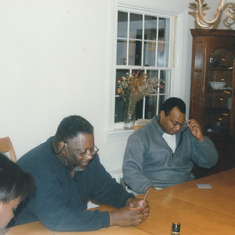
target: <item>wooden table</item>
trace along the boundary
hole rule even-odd
[[[123,235],[129,234],[140,235],[145,235],[149,234],[156,235],[170,235],[172,221],[181,222],[181,235],[217,235],[235,234],[235,168],[220,173],[171,187],[152,193],[148,194],[147,199],[150,205],[150,215],[146,221],[136,227],[122,227],[114,226],[91,232],[54,232],[49,230],[39,222],[32,223],[18,226],[9,229],[6,235],[56,235],[60,234],[64,235],[81,234],[110,234],[114,235],[118,234]],[[196,184],[208,184],[213,188],[209,189],[198,188]],[[101,206],[100,210],[107,210],[107,206]]]

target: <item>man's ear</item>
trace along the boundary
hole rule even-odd
[[[57,144],[58,149],[62,149],[63,147],[67,147],[67,142],[63,141],[59,141]]]
[[[165,117],[165,113],[162,109],[160,112],[160,118],[164,118]]]
[[[2,208],[4,203],[2,202],[4,201],[0,201],[0,212]]]

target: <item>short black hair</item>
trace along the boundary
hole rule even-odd
[[[25,199],[32,193],[35,191],[35,186],[33,177],[28,173],[22,171],[22,169],[14,162],[9,159],[6,155],[2,154],[0,154],[0,201],[6,203],[19,197],[20,197],[21,201]]]
[[[57,131],[55,135],[55,140],[56,142],[61,141],[66,141],[69,139],[75,138],[76,137],[80,134],[93,134],[94,130],[93,126],[84,118],[80,116],[76,115],[72,115],[63,119],[59,125],[57,129]]]
[[[176,97],[172,97],[168,99],[163,103],[163,104],[160,109],[160,111],[164,111],[166,117],[167,116],[168,116],[170,112],[174,107],[178,107],[178,109],[179,109],[181,113],[185,114],[186,110],[186,106],[185,102],[181,99]]]

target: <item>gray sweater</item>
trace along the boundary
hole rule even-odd
[[[130,188],[138,193],[144,193],[150,186],[163,188],[189,181],[194,179],[194,176],[192,172],[193,166],[193,162],[199,166],[205,168],[211,168],[218,162],[218,154],[211,140],[207,136],[203,142],[199,142],[192,134],[189,128],[183,126],[176,136],[176,149],[174,154],[162,136],[164,132],[158,123],[159,116],[155,116],[152,122],[141,128],[129,137],[124,155],[123,168],[124,179],[126,183]]]

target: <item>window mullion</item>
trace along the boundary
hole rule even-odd
[[[141,66],[144,66],[144,31],[145,27],[144,29],[145,25],[144,23],[145,21],[145,14],[143,14],[142,19],[142,50],[141,55],[142,53],[141,60]]]
[[[126,55],[127,61],[127,65],[129,65],[129,52],[130,38],[130,12],[128,12],[128,17],[127,32],[127,48]]]
[[[156,36],[156,45],[155,60],[155,67],[159,66],[158,65],[158,43],[159,29],[158,31],[159,27],[159,17],[157,17],[157,21]]]
[[[160,94],[160,89],[158,86],[157,91],[158,89],[157,95],[157,99],[156,110],[156,114],[160,113],[159,112],[159,110],[160,106],[159,108]],[[161,77],[161,72],[162,71],[158,70],[158,81],[160,81]]]
[[[142,50],[141,55],[142,53],[141,60],[141,66],[144,66],[144,45],[145,39],[144,41],[145,35],[144,37],[145,27],[145,14],[143,14],[142,19]],[[142,109],[143,109],[142,114],[142,118],[145,118],[145,109],[146,99],[144,96],[143,100]],[[144,72],[146,73],[146,69]]]
[[[144,97],[143,100],[143,107],[142,118],[145,119],[145,113],[146,101],[146,97]]]

